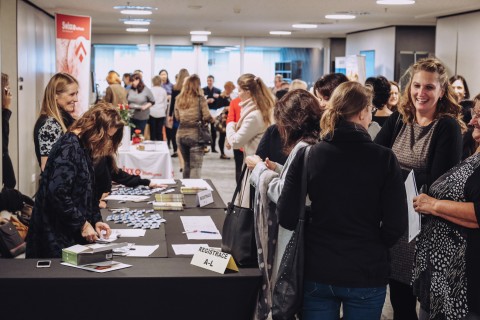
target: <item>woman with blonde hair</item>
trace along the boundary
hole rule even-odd
[[[105,102],[110,103],[116,106],[120,104],[125,105],[128,103],[127,98],[127,92],[123,86],[121,85],[121,81],[120,77],[118,73],[112,70],[107,74],[106,80],[109,85],[106,90],[106,93],[104,99]]]
[[[376,137],[375,142],[381,145],[392,149],[398,159],[404,178],[413,170],[417,187],[427,190],[434,181],[454,166],[460,162],[462,153],[462,129],[465,125],[461,119],[461,108],[457,102],[455,93],[450,85],[446,68],[437,58],[426,58],[419,61],[409,68],[410,79],[405,89],[397,111],[390,116]],[[391,251],[390,299],[392,303],[395,318],[404,319],[417,319],[416,305],[417,301],[411,285],[415,246],[415,240],[408,242],[408,235],[406,231]]]
[[[156,141],[163,141],[163,128],[165,123],[167,108],[167,99],[168,95],[166,90],[162,86],[162,80],[160,76],[154,76],[152,79],[152,92],[155,100],[155,104],[151,107],[149,121],[151,140]]]
[[[74,111],[76,102],[78,101],[78,89],[79,85],[77,80],[69,74],[65,73],[57,73],[49,81],[45,89],[39,118],[38,118],[34,127],[34,141],[37,160],[42,171],[45,167],[48,156],[55,142],[66,132],[69,127],[75,120],[71,115]]]
[[[37,194],[27,237],[27,258],[61,258],[62,249],[77,244],[92,243],[102,237],[108,238],[110,231],[109,226],[103,222],[95,196],[94,175],[94,163],[106,157],[111,157],[115,154],[122,139],[124,124],[117,109],[110,104],[100,103],[89,110],[61,137],[51,150],[40,184]],[[117,167],[113,161],[114,170]]]
[[[201,178],[201,171],[204,153],[204,146],[199,144],[198,125],[199,121],[213,122],[206,100],[200,87],[200,80],[198,76],[194,74],[187,77],[180,93],[176,98],[175,118],[181,123],[177,133],[177,144],[179,145],[180,151],[184,160],[183,179],[194,178]]]
[[[254,155],[261,139],[266,130],[273,122],[273,109],[275,102],[275,98],[262,79],[252,74],[247,73],[239,77],[237,81],[239,94],[241,110],[240,119],[236,122],[232,122],[228,123],[226,133],[228,142],[231,147],[235,149],[243,148],[245,158]],[[240,197],[237,198],[238,203],[243,207],[249,208],[250,187],[249,180],[249,171],[241,182]]]
[[[303,315],[303,320],[320,319],[339,319],[340,305],[343,305],[343,319],[380,319],[385,299],[389,273],[388,250],[405,231],[407,224],[407,212],[406,195],[400,168],[393,151],[373,143],[367,131],[372,115],[372,91],[357,82],[349,81],[339,85],[329,98],[329,105],[322,116],[320,124],[322,141],[311,147],[304,167],[305,149],[300,149],[290,165],[277,206],[277,212],[280,225],[289,230],[295,229],[299,216],[299,209],[306,199],[301,197],[301,185],[306,182],[308,196],[311,201],[311,209],[308,222],[305,226],[305,253]],[[307,170],[307,182],[302,181],[303,170]]]

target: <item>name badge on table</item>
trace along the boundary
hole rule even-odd
[[[197,206],[202,207],[203,207],[214,202],[213,197],[212,191],[208,190],[204,190],[197,193]]]
[[[223,274],[225,273],[226,269],[229,269],[238,272],[238,268],[230,254],[210,248],[200,247],[191,260],[191,264],[208,270]]]

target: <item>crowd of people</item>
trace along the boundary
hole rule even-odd
[[[289,85],[279,76],[275,76],[275,86],[269,89],[262,78],[250,73],[241,75],[235,83],[227,81],[222,91],[214,86],[214,75],[209,75],[203,88],[199,76],[181,68],[172,83],[165,69],[152,79],[152,88],[146,87],[141,70],[121,76],[115,71],[109,72],[106,79],[109,85],[102,100],[77,119],[71,115],[78,98],[79,82],[67,73],[56,73],[47,84],[39,116],[34,129],[35,154],[42,173],[27,237],[27,258],[60,257],[62,248],[79,243],[91,243],[110,234],[110,228],[102,220],[99,209],[106,204],[101,200],[110,191],[112,180],[130,186],[142,185],[157,186],[149,180],[123,172],[116,164],[115,155],[121,142],[124,123],[118,111],[118,105],[129,105],[131,112],[131,121],[143,134],[148,123],[151,140],[166,140],[173,150],[172,157],[178,157],[184,178],[201,178],[205,152],[220,153],[220,158],[228,160],[225,149],[233,149],[236,183],[241,186],[236,205],[250,208],[253,199],[267,199],[268,205],[255,205],[256,214],[269,216],[268,235],[261,244],[261,260],[270,267],[263,268],[264,284],[259,295],[256,317],[263,320],[271,307],[271,291],[277,280],[277,272],[286,246],[298,221],[298,209],[306,202],[309,207],[306,229],[304,282],[302,319],[339,319],[341,305],[344,319],[380,319],[388,284],[395,320],[458,319],[480,315],[480,261],[476,249],[480,247],[479,217],[480,213],[480,148],[480,93],[471,101],[466,79],[457,75],[449,78],[445,66],[434,57],[417,61],[408,71],[408,82],[404,88],[382,76],[368,78],[365,83],[350,81],[344,74],[334,73],[322,76],[309,91],[305,82],[297,78]],[[11,94],[7,75],[2,74],[3,168],[3,184],[6,189],[14,189],[16,182],[8,152],[8,123]],[[415,240],[408,242],[408,209],[410,205],[421,217],[422,230]],[[408,204],[404,182],[413,170],[419,195]],[[210,124],[211,143],[200,142],[199,125],[202,121]],[[306,169],[307,200],[301,197],[302,176]],[[242,167],[247,173],[240,179]],[[421,305],[417,315],[417,300]]]

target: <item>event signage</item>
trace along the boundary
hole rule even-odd
[[[196,203],[198,205],[196,206],[203,207],[209,204],[214,203],[212,192],[212,191],[208,190],[204,190],[197,193],[197,199]]]
[[[60,14],[55,14],[56,26],[56,72],[62,72],[70,74],[77,79],[79,84],[78,93],[78,101],[73,112],[77,116],[81,115],[89,108],[90,82],[91,39],[91,18],[86,16],[76,16]]]
[[[191,264],[196,266],[202,268],[219,273],[224,274],[227,268],[228,269],[238,272],[238,268],[231,255],[227,253],[211,248],[199,247],[198,251],[194,255],[191,261]]]

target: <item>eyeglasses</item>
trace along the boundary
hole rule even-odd
[[[471,110],[470,108],[472,118],[480,118],[480,110],[476,110],[472,108]]]

